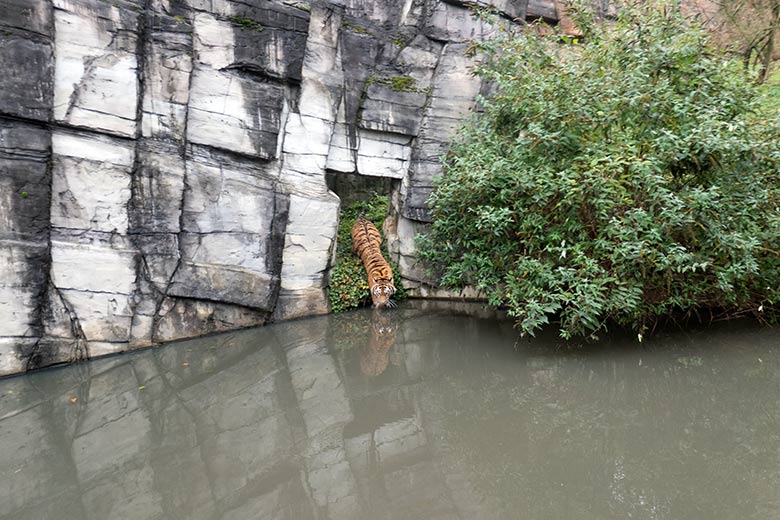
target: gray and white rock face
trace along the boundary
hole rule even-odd
[[[29,359],[34,355],[37,343],[44,333],[44,303],[49,282],[49,204],[51,189],[50,151],[51,145],[51,133],[36,125],[14,121],[0,120],[0,239],[0,338],[0,375],[23,371]]]
[[[430,219],[426,203],[450,137],[475,107],[475,97],[484,87],[469,71],[474,62],[465,52],[471,39],[488,37],[497,28],[470,16],[470,4],[492,8],[505,25],[539,17],[553,22],[558,14],[554,0],[370,0],[219,0],[0,0],[0,221],[0,375],[145,346],[172,339],[328,312],[325,288],[334,248],[340,200],[326,185],[326,173],[389,179],[397,186],[385,232],[406,283],[421,295],[429,294],[421,267],[416,263],[413,237]]]
[[[54,54],[54,104],[53,109],[55,121],[117,135],[131,137],[135,135],[139,84],[138,66],[140,57],[137,51],[140,16],[137,10],[93,0],[53,0],[55,29]]]

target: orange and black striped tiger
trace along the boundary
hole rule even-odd
[[[366,270],[369,288],[374,307],[392,307],[396,305],[391,299],[396,291],[393,281],[393,274],[390,266],[382,255],[380,248],[382,240],[381,236],[375,225],[369,221],[361,214],[353,226],[351,233],[353,245],[353,250],[361,259]]]

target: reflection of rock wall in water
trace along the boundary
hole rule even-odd
[[[422,422],[409,398],[402,398],[397,413],[382,425],[367,416],[362,390],[347,382],[356,376],[327,350],[326,339],[332,336],[331,321],[321,318],[301,328],[266,329],[189,342],[134,357],[122,356],[84,365],[47,385],[42,373],[34,386],[29,379],[8,379],[0,387],[7,398],[0,400],[0,466],[14,475],[0,482],[0,518],[29,519],[47,517],[97,519],[232,519],[261,518],[297,520],[378,518],[376,507],[391,499],[394,510],[400,505],[416,519],[435,500],[439,511],[456,512],[445,481],[429,452]],[[380,396],[374,401],[381,418],[389,401]],[[407,363],[424,363],[419,353],[410,355]],[[42,385],[48,395],[42,396],[35,385]]]
[[[414,264],[413,233],[429,218],[424,204],[448,139],[473,106],[482,85],[469,74],[468,42],[495,29],[472,18],[463,2],[446,0],[341,1],[235,0],[0,0],[0,253],[0,375],[70,360],[117,352],[162,341],[327,311],[323,289],[336,230],[339,199],[326,188],[325,174],[354,173],[396,181],[390,242],[408,286],[416,286],[423,275]],[[502,20],[557,16],[553,0],[492,0],[478,3],[498,8]]]

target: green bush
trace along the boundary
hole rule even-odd
[[[473,48],[485,58],[475,72],[495,87],[492,97],[481,100],[486,110],[465,126],[445,160],[445,171],[429,201],[434,219],[429,235],[420,238],[421,257],[449,288],[475,285],[486,293],[493,305],[508,307],[523,333],[532,333],[554,319],[563,337],[596,334],[611,322],[633,327],[640,336],[661,317],[774,315],[780,291],[780,153],[777,115],[768,119],[760,110],[761,96],[741,65],[709,45],[704,29],[655,3],[655,7],[628,7],[609,25],[600,25],[583,16],[579,21],[586,34],[578,45],[561,45],[561,36],[547,31],[526,30],[520,34],[504,33]]]
[[[365,270],[361,261],[352,251],[351,228],[362,212],[366,219],[374,223],[380,231],[388,210],[388,200],[387,196],[376,195],[368,201],[358,201],[348,207],[341,209],[337,239],[336,259],[328,287],[331,310],[336,313],[365,305],[372,304]],[[400,283],[397,267],[389,258],[386,248],[386,242],[383,242],[383,254],[390,264],[394,272],[397,291],[394,300],[405,298],[405,293]]]
[[[761,89],[763,96],[761,103],[761,112],[767,116],[765,117],[777,117],[780,110],[780,69],[776,69],[770,74],[765,83],[761,85]]]

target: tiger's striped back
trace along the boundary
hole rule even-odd
[[[351,233],[353,245],[353,249],[361,259],[365,268],[373,304],[377,307],[393,306],[391,298],[396,292],[393,282],[393,274],[389,264],[384,258],[380,249],[382,238],[376,226],[361,215],[353,226]]]

